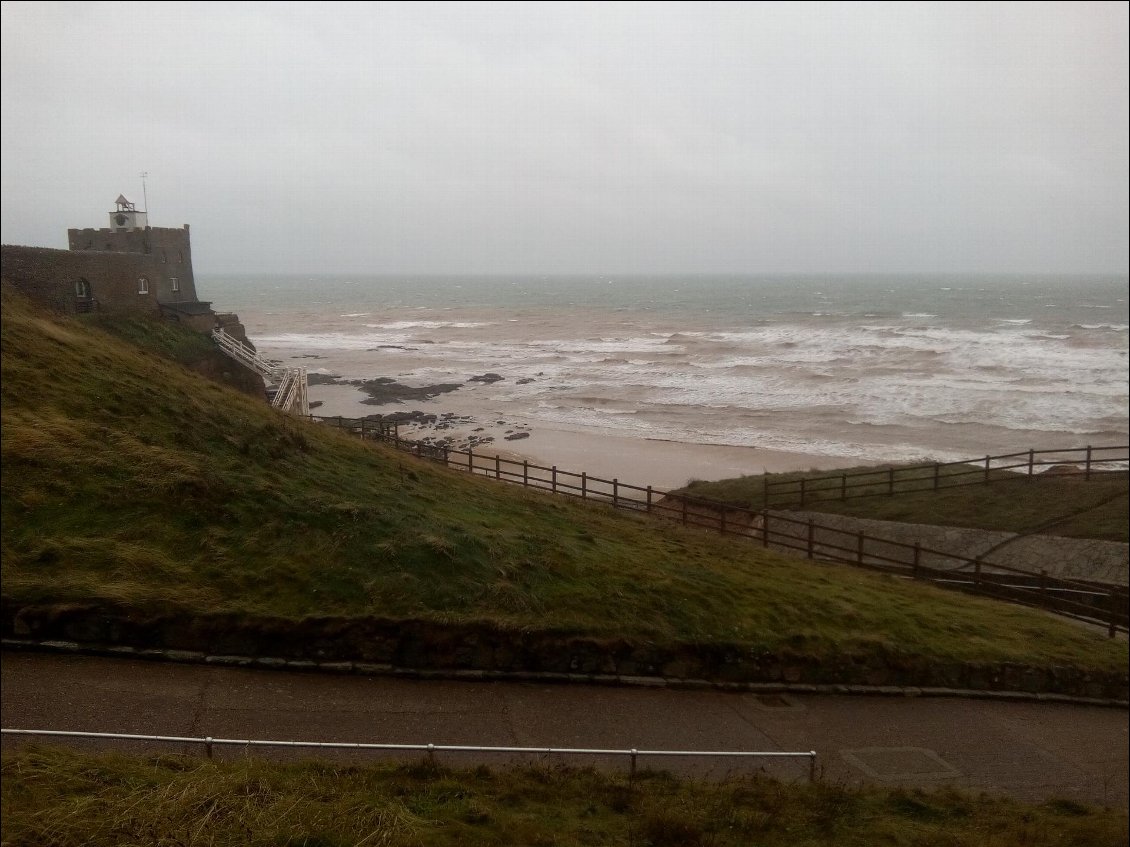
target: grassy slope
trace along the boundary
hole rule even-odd
[[[116,845],[124,843],[290,845],[500,845],[749,845],[803,847],[807,845],[944,844],[953,847],[1050,847],[1054,845],[1110,846],[1126,844],[1126,811],[1099,809],[1064,800],[1035,805],[950,791],[854,790],[832,785],[786,785],[766,779],[740,778],[718,784],[678,781],[661,774],[643,774],[630,786],[624,777],[582,769],[544,768],[451,771],[421,764],[354,766],[313,763],[275,765],[246,761],[223,764],[172,756],[137,758],[33,749],[3,759],[3,839],[5,844]]]
[[[489,620],[514,629],[552,629],[665,644],[722,640],[820,657],[840,654],[902,653],[956,660],[999,660],[1125,670],[1127,647],[1027,610],[901,583],[869,574],[806,564],[717,538],[467,476],[351,440],[345,435],[288,419],[261,403],[192,374],[170,360],[83,324],[43,316],[6,291],[3,304],[3,543],[3,594],[17,601],[116,601],[147,610],[188,609],[301,617],[325,614],[399,616],[445,621]]]
[[[1029,533],[1040,532],[1055,535],[1126,542],[1130,539],[1130,523],[1127,519],[1130,483],[1125,475],[1099,475],[1087,482],[1081,476],[1038,475],[1030,478],[1006,471],[992,471],[993,484],[963,484],[959,487],[942,487],[937,491],[901,491],[897,471],[894,496],[887,496],[886,474],[877,474],[875,486],[862,487],[868,478],[849,480],[852,485],[861,484],[856,493],[875,491],[875,495],[839,501],[840,485],[838,479],[826,481],[827,472],[770,475],[773,482],[824,478],[810,487],[829,489],[808,496],[804,509],[873,519]],[[713,482],[695,482],[676,492],[757,510],[764,507],[763,476],[750,476]],[[921,472],[909,472],[915,489],[930,482]],[[968,465],[944,469],[950,473],[969,471]],[[871,467],[850,469],[846,473],[874,471]],[[979,474],[959,477],[964,482],[979,479]]]

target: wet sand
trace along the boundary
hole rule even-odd
[[[692,480],[710,481],[752,475],[814,469],[828,470],[859,465],[859,460],[732,446],[690,444],[588,432],[553,429],[540,425],[534,427],[529,438],[518,442],[482,448],[485,453],[499,452],[505,458],[526,458],[532,463],[560,468],[644,487],[649,485],[661,490],[680,488]]]
[[[473,446],[475,455],[494,456],[539,465],[644,487],[666,490],[682,487],[692,480],[711,481],[749,475],[818,469],[830,470],[867,464],[858,458],[771,450],[754,447],[699,444],[651,439],[578,426],[572,428],[502,411],[494,404],[475,402],[484,395],[471,388],[416,404],[393,404],[376,407],[360,403],[366,396],[350,385],[310,386],[310,397],[324,404],[311,411],[318,416],[362,417],[372,414],[419,410],[438,415],[455,414],[472,420],[449,423],[442,430],[432,426],[401,426],[402,439],[450,438],[454,449],[465,449],[468,439],[493,439]],[[520,437],[509,441],[507,435]]]

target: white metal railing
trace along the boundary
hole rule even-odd
[[[324,742],[193,737],[70,731],[13,729],[0,729],[2,735],[13,735],[193,744],[203,745],[207,756],[211,759],[216,746],[242,747],[246,748],[263,747],[422,752],[433,758],[439,752],[544,755],[620,756],[629,758],[630,772],[634,777],[639,757],[760,758],[775,759],[784,758],[807,759],[809,764],[809,780],[815,782],[817,751],[797,752],[773,751],[706,751],[532,747],[345,742]]]
[[[274,407],[308,417],[309,409],[307,390],[307,372],[305,368],[288,368],[264,357],[256,351],[251,350],[238,340],[228,335],[220,326],[212,330],[212,337],[223,352],[240,363],[257,373],[267,382],[275,386],[272,401]]]

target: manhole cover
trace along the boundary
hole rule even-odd
[[[905,747],[903,748],[866,748],[840,751],[843,758],[857,768],[873,778],[881,780],[894,779],[939,779],[961,777],[962,773],[930,749]]]

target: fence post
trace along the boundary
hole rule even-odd
[[[206,755],[208,759],[213,759],[213,738],[209,736],[205,738],[205,749]]]
[[[581,496],[582,500],[587,499],[587,472],[582,472],[581,477]]]
[[[523,460],[523,486],[527,488],[529,484],[528,465],[528,460]]]
[[[471,474],[475,473],[474,472],[473,458],[473,449],[469,446],[467,451],[468,457],[468,469]]]
[[[557,488],[557,467],[555,464],[551,469],[551,492],[556,494]]]
[[[500,461],[500,456],[496,453],[495,460],[495,466],[496,480],[501,479]]]
[[[613,478],[613,503],[614,507],[618,507],[618,478]]]
[[[648,485],[646,491],[646,511],[650,514],[652,510],[652,486]]]
[[[984,477],[986,482],[988,482],[990,478],[990,468],[991,456],[987,455],[985,458],[985,468]]]
[[[861,530],[857,534],[857,563],[862,566],[864,559],[865,535]]]
[[[817,755],[816,751],[809,751],[809,780],[810,784],[816,782],[816,769]]]
[[[400,448],[399,428],[398,425],[394,427],[394,445],[397,450],[401,449]]]
[[[366,437],[366,424],[367,422],[365,418],[361,418],[361,437],[364,441]]]
[[[810,518],[807,525],[807,559],[814,559],[814,521]]]
[[[1092,459],[1092,446],[1088,445],[1086,449],[1085,477],[1085,481],[1090,479]]]
[[[1034,450],[1030,448],[1028,459],[1028,476],[1031,477],[1034,475]]]
[[[846,499],[847,477],[846,473],[843,473],[841,481],[841,501],[847,500]]]
[[[337,416],[337,423],[336,425],[338,429],[342,429],[343,427],[343,423],[342,416],[338,415],[340,416]]]
[[[630,781],[634,780],[637,768],[637,760],[638,752],[634,747],[630,752]]]

